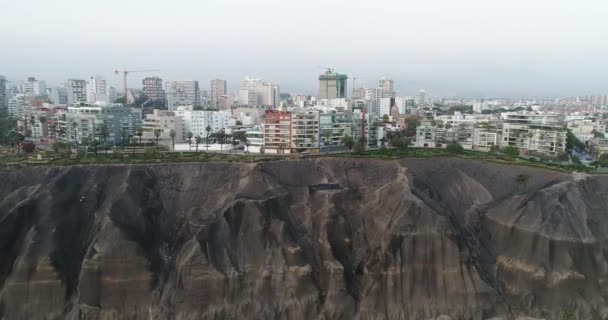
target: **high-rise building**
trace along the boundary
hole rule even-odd
[[[21,92],[27,96],[39,96],[46,95],[46,85],[45,81],[36,80],[36,78],[34,77],[28,77],[27,80],[22,83],[22,87]]]
[[[221,96],[227,95],[227,80],[215,79],[210,81],[210,89],[209,93],[210,97],[210,103],[212,107],[216,107],[220,104],[220,100]]]
[[[347,92],[347,83],[348,77],[347,75],[335,73],[333,70],[329,69],[327,72],[319,76],[319,94],[318,98],[323,99],[346,98]]]
[[[195,106],[199,106],[200,102],[198,101],[198,97],[199,85],[198,81],[192,80],[186,80],[182,81],[167,81],[165,87],[168,111],[174,110],[178,106],[186,106],[190,105]]]
[[[142,80],[143,90],[144,96],[145,94],[149,100],[154,102],[159,101],[165,101],[165,92],[163,88],[163,80],[158,77],[147,77]]]
[[[88,103],[103,102],[110,103],[109,98],[107,90],[107,85],[106,81],[102,76],[98,75],[94,75],[89,78],[86,83],[86,93],[87,99],[86,97]]]
[[[382,91],[382,95],[381,98],[390,98],[394,97],[394,89],[393,80],[385,77],[383,77],[379,82],[379,87]]]
[[[62,84],[59,86],[51,88],[51,93],[50,97],[53,103],[57,105],[67,105],[68,103],[68,97],[66,85]]]
[[[115,87],[109,86],[108,89],[108,95],[110,103],[112,103],[116,102],[117,98],[117,92]]]
[[[241,83],[241,87],[239,91],[239,105],[260,106],[268,106],[274,108],[278,108],[280,101],[280,89],[278,85],[264,80],[246,77]]]
[[[81,79],[68,79],[66,86],[67,92],[67,104],[70,105],[77,103],[86,103],[87,99],[86,90],[86,81]]]
[[[417,98],[417,104],[420,105],[425,105],[427,102],[426,93],[423,89],[419,91]]]
[[[5,77],[4,76],[0,76],[0,112],[8,112],[8,103],[7,82]]]

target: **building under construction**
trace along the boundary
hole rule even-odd
[[[318,99],[325,99],[346,98],[347,92],[347,84],[348,76],[344,74],[339,74],[334,72],[333,69],[328,69],[325,73],[319,76],[319,92]]]

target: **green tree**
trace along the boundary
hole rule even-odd
[[[128,143],[129,139],[129,132],[125,130],[122,130],[121,133],[121,143],[123,151],[124,152],[125,147]]]
[[[390,143],[392,147],[399,149],[407,149],[410,143],[410,141],[406,138],[402,136],[398,135],[390,140]]]
[[[355,145],[354,149],[354,153],[360,155],[361,155],[365,152],[366,148],[366,141],[362,136],[357,142]]]
[[[450,143],[446,148],[446,149],[449,153],[456,154],[464,154],[464,148],[459,144],[455,142],[454,143]]]
[[[325,139],[324,144],[325,146],[329,146],[331,143],[330,138],[331,140],[332,134],[333,133],[329,130],[328,130],[324,132],[324,137]]]
[[[222,129],[217,132],[216,136],[221,147],[221,151],[223,151],[223,146],[225,142],[226,136],[227,136],[224,129]]]
[[[566,145],[566,149],[571,153],[575,148],[580,150],[584,150],[586,149],[586,145],[579,140],[569,129],[567,132]]]
[[[57,125],[58,124],[54,123],[49,126],[49,127],[51,134],[52,132],[53,140],[56,140],[58,138],[57,135],[58,134]]]
[[[192,140],[193,136],[194,136],[192,132],[188,132],[187,135],[188,140],[189,144],[189,149],[191,152]]]
[[[501,152],[511,157],[518,157],[520,154],[520,152],[518,148],[514,146],[506,146],[501,149]]]
[[[347,147],[349,155],[350,155],[355,143],[353,138],[347,134],[346,134],[342,137],[341,142],[345,147]]]
[[[139,139],[139,143],[138,143],[141,149],[142,141],[142,136],[143,138],[144,131],[143,127],[138,127],[136,131],[136,135],[137,135]]]
[[[94,138],[92,138],[90,142],[90,147],[94,153],[94,154],[96,157],[99,150],[99,146],[100,148],[101,143],[98,139]]]
[[[195,138],[196,147],[196,151],[194,151],[198,153],[199,145],[202,141],[202,137],[198,135]]]
[[[102,138],[102,142],[105,150],[106,156],[108,155],[108,151],[107,138],[109,135],[109,130],[108,126],[104,123],[102,123],[100,127],[100,137]]]
[[[383,123],[387,123],[391,120],[390,119],[389,115],[385,114],[383,116]]]
[[[170,135],[172,142],[172,151],[176,150],[175,149],[175,143],[176,131],[173,129],[170,130]]]

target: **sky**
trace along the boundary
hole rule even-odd
[[[140,87],[142,76],[155,75],[167,80],[199,80],[204,89],[213,78],[227,79],[232,92],[237,89],[238,83],[245,75],[279,82],[282,91],[294,94],[316,94],[321,65],[357,78],[357,85],[375,86],[380,77],[389,76],[395,80],[395,91],[401,95],[414,95],[421,88],[435,96],[516,97],[551,97],[608,93],[608,1],[602,0],[328,0],[162,0],[52,0],[2,0],[0,24],[0,73],[13,81],[33,76],[55,86],[69,78],[85,78],[94,74],[102,74],[116,87],[121,88],[121,78],[113,74],[114,69],[144,70],[157,69],[161,71],[143,74],[131,74],[130,87]]]

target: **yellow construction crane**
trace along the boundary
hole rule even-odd
[[[122,69],[124,70],[114,70],[115,75],[123,74],[123,80],[125,100],[125,105],[127,101],[127,97],[128,85],[127,78],[128,74],[133,73],[153,72],[158,72],[161,70],[128,70]]]

